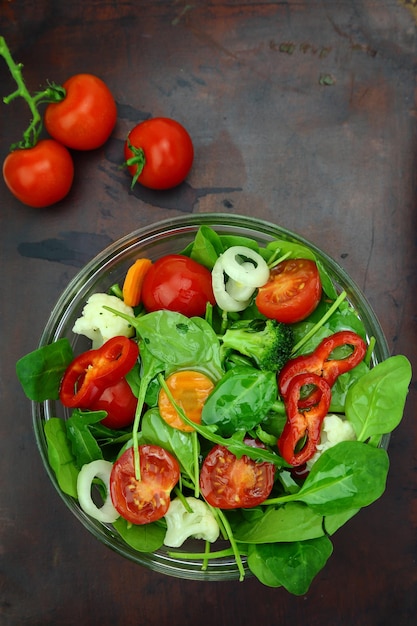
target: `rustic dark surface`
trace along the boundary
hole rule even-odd
[[[79,268],[112,240],[157,220],[186,213],[223,212],[259,216],[302,234],[339,261],[363,290],[380,318],[393,354],[403,353],[416,362],[417,265],[416,260],[416,106],[417,30],[412,12],[394,0],[299,0],[259,2],[107,1],[0,0],[0,34],[5,35],[16,61],[22,62],[28,88],[35,92],[49,79],[59,83],[76,72],[91,72],[105,79],[118,103],[118,124],[108,144],[90,154],[75,154],[76,178],[70,195],[57,206],[44,210],[29,209],[13,198],[0,180],[1,329],[2,333],[0,451],[0,622],[1,626],[114,625],[167,626],[273,624],[363,626],[409,626],[417,614],[416,385],[412,385],[403,422],[392,435],[389,451],[391,466],[386,493],[334,536],[334,553],[305,596],[293,597],[282,589],[269,589],[251,578],[243,583],[201,583],[165,577],[126,561],[96,541],[67,510],[49,482],[37,451],[31,425],[30,405],[20,389],[13,369],[18,358],[35,347],[56,299]],[[186,183],[170,193],[129,191],[129,176],[119,168],[125,134],[138,121],[157,115],[174,117],[188,128],[195,145],[195,164]],[[24,103],[0,105],[0,160],[27,125],[29,115]],[[0,97],[15,89],[5,63],[0,58]]]

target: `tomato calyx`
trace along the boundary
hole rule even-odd
[[[133,156],[128,159],[122,164],[121,168],[136,167],[136,169],[132,179],[131,185],[131,189],[133,189],[145,166],[146,162],[145,152],[144,152],[143,148],[133,146],[128,137],[126,141],[128,147],[133,154]]]
[[[132,369],[137,360],[139,352],[136,342],[125,337],[120,336],[111,338],[98,349],[86,351],[75,358],[65,371],[60,388],[60,399],[63,405],[70,408],[90,408],[92,404],[102,393],[107,388],[115,384]]]

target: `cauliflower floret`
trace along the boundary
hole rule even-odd
[[[323,421],[320,442],[317,446],[317,450],[311,459],[307,461],[307,468],[310,470],[313,465],[324,451],[340,442],[345,441],[356,440],[356,435],[351,423],[334,414],[328,414]]]
[[[185,500],[192,510],[192,512],[188,511],[181,500],[177,498],[171,502],[168,510],[165,516],[167,527],[164,543],[170,547],[180,547],[188,537],[192,537],[206,540],[210,542],[215,542],[219,536],[219,526],[212,512],[207,504],[201,500],[191,497],[186,497]]]
[[[91,296],[84,307],[82,314],[76,321],[72,329],[74,333],[84,335],[93,341],[93,350],[98,348],[109,339],[116,336],[122,336],[131,337],[134,333],[134,329],[130,323],[102,307],[107,306],[131,316],[135,316],[132,307],[128,306],[118,297],[102,293],[96,293]]]

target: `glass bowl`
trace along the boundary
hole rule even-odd
[[[279,238],[306,245],[312,249],[329,273],[338,291],[346,290],[349,301],[359,314],[369,335],[376,338],[373,366],[389,357],[387,343],[380,325],[370,305],[355,283],[337,263],[314,245],[302,237],[276,225],[258,219],[236,215],[216,214],[203,214],[177,217],[159,222],[132,232],[110,245],[85,266],[70,282],[53,309],[40,341],[40,347],[64,337],[68,338],[76,355],[92,346],[85,337],[73,333],[72,328],[90,295],[96,292],[105,292],[116,283],[121,284],[129,266],[141,255],[154,260],[166,254],[181,252],[192,240],[201,225],[210,226],[220,234],[237,234],[255,239],[262,245]],[[47,446],[43,425],[51,417],[69,417],[69,411],[58,402],[47,401],[32,404],[33,424],[38,447],[47,472],[58,493],[75,516],[96,538],[122,556],[160,573],[186,579],[219,581],[239,579],[239,572],[233,557],[209,560],[207,569],[201,570],[201,562],[169,557],[168,549],[163,548],[153,553],[141,553],[128,546],[111,525],[105,525],[91,518],[84,513],[76,500],[62,493],[48,461]],[[193,542],[189,539],[183,547],[174,551],[193,551]],[[389,440],[389,435],[384,435],[380,445],[387,448]],[[244,561],[245,571],[250,574]]]

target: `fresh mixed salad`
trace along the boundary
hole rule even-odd
[[[92,294],[72,330],[91,339],[91,349],[75,356],[68,338],[62,338],[19,359],[16,372],[27,396],[34,401],[59,400],[69,410],[69,418],[53,417],[44,422],[49,462],[62,492],[76,499],[86,515],[114,528],[128,545],[141,552],[153,552],[165,546],[171,556],[200,561],[203,571],[212,560],[227,556],[235,559],[241,581],[247,568],[265,585],[285,588],[293,594],[304,594],[333,551],[331,537],[341,525],[384,493],[389,463],[381,439],[401,422],[412,370],[407,358],[398,354],[378,363],[374,356],[375,343],[344,291],[337,291],[325,267],[309,247],[279,238],[263,246],[248,237],[219,234],[209,226],[201,226],[189,247],[154,261],[140,257],[129,269],[121,285],[113,285],[109,292]],[[189,553],[183,543],[190,538],[199,539]]]

